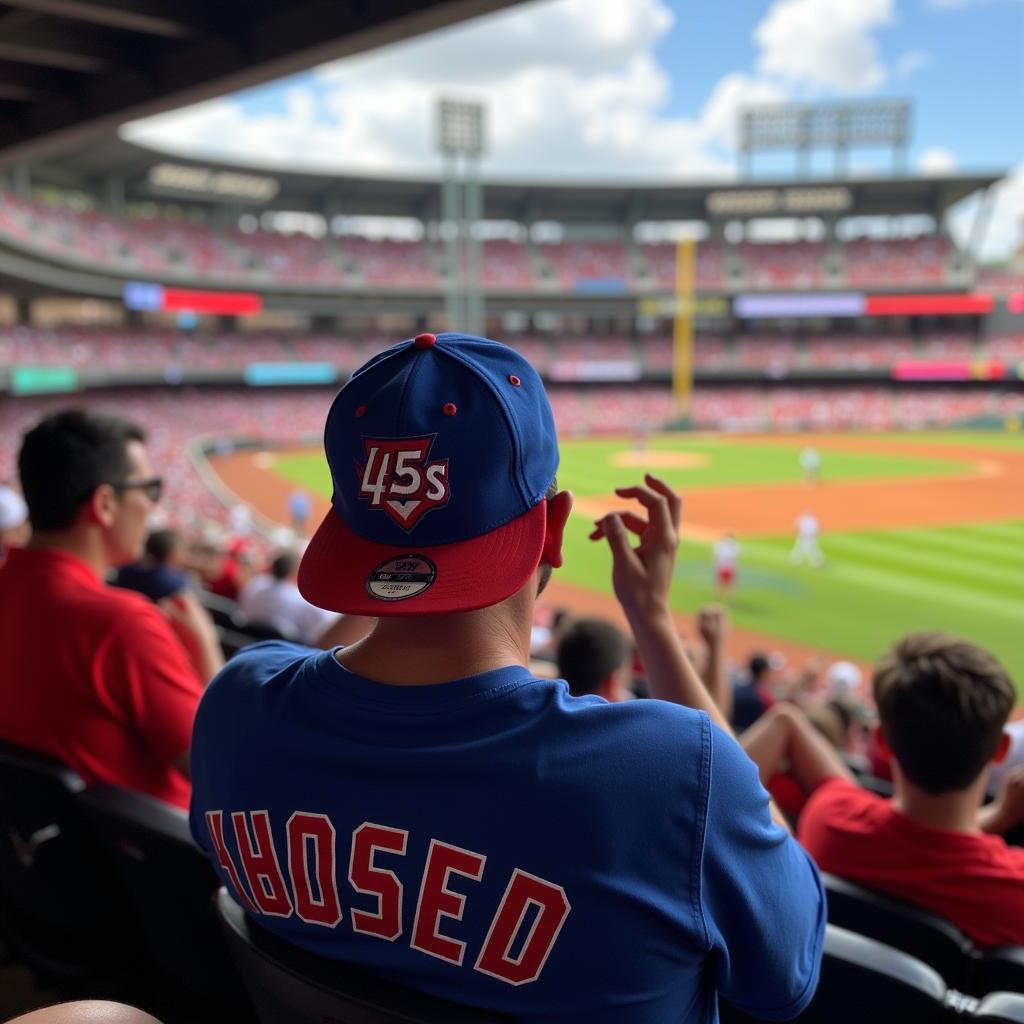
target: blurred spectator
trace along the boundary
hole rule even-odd
[[[229,510],[229,521],[231,530],[234,535],[238,537],[248,537],[252,531],[252,511],[249,506],[243,503],[237,503]]]
[[[732,685],[732,707],[731,724],[738,733],[752,726],[774,702],[770,681],[773,671],[770,657],[762,653],[755,653],[749,659],[747,677]]]
[[[205,681],[223,664],[213,625],[195,600],[178,595],[160,611],[141,595],[104,585],[103,578],[114,567],[139,558],[148,518],[161,494],[162,481],[152,473],[141,429],[123,420],[72,410],[49,416],[24,437],[19,457],[20,476],[34,532],[27,548],[12,550],[0,573],[0,645],[5,663],[0,679],[0,735],[4,740],[61,759],[90,783],[105,782],[136,789],[184,808],[188,805],[189,748],[193,716]],[[203,670],[198,677],[164,615],[173,616],[179,628],[194,639],[194,653]]]
[[[270,626],[286,638],[295,639],[307,644],[316,644],[337,618],[336,614],[316,607],[303,598],[297,586],[297,576],[300,558],[294,550],[278,551],[272,559],[269,572],[255,576],[242,590],[239,603],[249,622]]]
[[[605,620],[593,618],[580,618],[572,621],[561,635],[557,648],[557,660],[559,676],[566,681],[573,696],[592,694],[600,696],[611,702],[632,699],[629,684],[631,674],[632,644],[617,626]]]
[[[234,601],[238,601],[243,588],[249,580],[252,569],[249,551],[249,539],[244,537],[235,537],[228,542],[218,558],[213,563],[217,570],[204,581],[207,591]]]
[[[832,748],[821,743],[807,744],[807,730],[796,726],[797,709],[789,713],[786,754],[805,789],[812,792],[800,820],[799,837],[822,869],[929,909],[953,922],[981,947],[1024,943],[1024,851],[1007,845],[1000,835],[1024,821],[1024,767],[1010,771],[996,800],[982,809],[990,762],[1004,759],[1010,742],[1003,729],[1015,698],[1014,685],[999,662],[982,648],[940,633],[917,633],[905,637],[879,661],[873,680],[880,720],[879,741],[891,761],[895,794],[890,802],[857,786]]]
[[[116,586],[137,591],[156,603],[188,588],[188,580],[183,570],[184,562],[180,535],[173,529],[158,529],[150,532],[146,540],[143,558],[138,562],[119,568],[112,581]]]
[[[27,513],[27,507],[21,495],[14,489],[6,485],[0,485],[0,565],[2,565],[10,546],[23,546],[29,536]]]

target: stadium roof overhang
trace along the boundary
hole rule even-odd
[[[529,223],[548,220],[566,223],[619,225],[644,221],[696,221],[805,216],[896,216],[919,213],[935,215],[977,191],[987,189],[1002,179],[1002,172],[927,177],[892,177],[794,181],[616,182],[584,184],[530,181],[484,181],[484,218]],[[104,195],[106,183],[118,179],[125,198],[172,202],[378,216],[406,216],[429,220],[439,217],[440,180],[424,176],[405,178],[291,170],[279,167],[232,163],[159,152],[118,138],[108,138],[61,153],[59,159],[33,166],[33,180]]]
[[[3,0],[0,4],[0,166],[41,157],[89,138],[110,134],[125,121],[162,112],[258,84],[323,63],[506,7],[519,0],[174,0]]]

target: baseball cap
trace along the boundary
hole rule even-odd
[[[299,590],[310,603],[339,612],[377,616],[412,615],[468,611],[501,602],[522,588],[540,563],[546,534],[546,494],[558,467],[557,439],[550,406],[539,375],[519,353],[501,343],[465,334],[423,334],[385,350],[358,369],[334,400],[325,425],[324,444],[333,484],[332,506],[303,554],[298,580]]]
[[[28,512],[26,504],[20,494],[6,485],[0,485],[0,531],[7,531],[22,525],[27,519]]]

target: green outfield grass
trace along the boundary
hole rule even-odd
[[[741,538],[740,583],[731,611],[737,626],[863,659],[873,659],[902,633],[916,629],[946,629],[989,647],[1007,665],[1024,697],[1024,645],[1019,640],[1024,623],[1024,517],[1010,522],[980,522],[952,527],[837,532],[822,537],[827,563],[820,571],[788,564],[792,535]],[[786,446],[761,446],[740,438],[685,436],[652,439],[648,450],[680,452],[703,457],[701,466],[659,468],[658,473],[678,488],[798,481],[801,477],[796,455],[803,443],[796,437]],[[601,496],[636,478],[639,470],[614,463],[633,448],[630,441],[563,441],[559,483],[581,496]],[[823,467],[826,479],[906,478],[963,471],[969,461],[929,458],[925,447],[920,457],[833,451],[825,452]],[[610,560],[604,545],[589,542],[590,519],[574,516],[566,534],[566,564],[559,574],[566,581],[609,593]],[[713,598],[710,544],[686,541],[682,544],[672,604],[689,612]],[[275,472],[329,495],[330,482],[322,455],[285,457],[275,464]],[[948,433],[933,435],[894,435],[898,440],[1024,449],[1024,436]]]

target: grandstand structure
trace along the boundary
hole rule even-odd
[[[670,233],[682,222],[697,230],[695,382],[690,418],[697,427],[732,430],[894,428],[1006,419],[1024,412],[1024,277],[1012,265],[989,277],[947,230],[950,208],[997,185],[1000,174],[644,185],[485,182],[478,272],[486,303],[485,332],[521,348],[547,379],[565,432],[658,430],[674,420],[671,380],[676,248]],[[109,137],[0,176],[0,388],[15,395],[116,388],[336,386],[375,349],[424,329],[443,329],[451,263],[445,257],[440,184],[429,178],[352,177],[179,158]],[[282,213],[303,215],[309,233],[274,230]],[[779,220],[799,231],[785,242],[758,239]],[[386,235],[398,223],[403,237]]]

